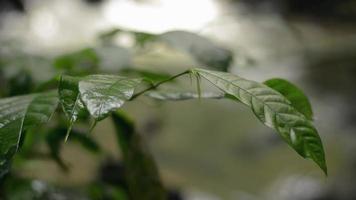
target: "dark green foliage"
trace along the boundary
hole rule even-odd
[[[65,127],[56,127],[56,128],[49,130],[47,135],[46,136],[46,141],[50,150],[50,154],[52,158],[56,161],[61,168],[67,172],[68,168],[60,156],[60,152],[62,145],[62,144],[65,139],[67,132],[67,128]],[[71,140],[69,141],[77,142],[84,148],[93,153],[97,153],[101,150],[100,149],[99,145],[87,134],[74,129],[74,130],[71,131]]]
[[[121,108],[125,102],[134,100],[145,93],[149,97],[160,100],[183,100],[201,98],[212,98],[217,99],[226,98],[247,105],[261,122],[267,126],[275,129],[288,145],[305,158],[309,158],[319,165],[322,170],[327,173],[324,151],[322,143],[317,131],[311,121],[312,113],[309,101],[300,89],[285,80],[279,79],[268,80],[265,84],[241,78],[230,73],[195,68],[173,76],[169,76],[140,70],[126,70],[127,74],[138,76],[141,78],[112,75],[60,76],[58,91],[53,91],[0,99],[0,175],[7,173],[11,159],[18,149],[22,140],[22,133],[28,129],[47,122],[53,114],[59,101],[64,112],[59,112],[58,121],[46,133],[46,141],[49,147],[51,157],[66,171],[67,167],[59,155],[63,140],[67,140],[69,131],[77,120],[92,117],[95,123],[110,116],[115,126],[119,145],[122,151],[126,172],[129,195],[131,199],[138,200],[144,197],[148,200],[155,200],[166,199],[166,191],[160,181],[158,171],[153,158],[149,153],[140,134],[136,130],[132,121],[116,110]],[[186,74],[195,75],[197,82],[197,93],[189,92],[174,92],[155,90],[161,85]],[[85,148],[92,152],[99,152],[99,147],[89,136],[74,129],[71,136],[71,140],[79,142]],[[201,92],[200,84],[201,80],[206,80],[221,90],[221,93],[209,92]],[[64,68],[68,64],[68,72],[79,64],[69,56],[62,60]],[[136,88],[140,85],[143,79],[150,85],[140,91],[135,93]],[[69,129],[64,128],[63,115],[69,120]],[[57,78],[49,81],[49,86],[45,83],[42,89],[53,86]],[[91,54],[90,50],[83,55]],[[116,192],[109,194],[114,197]],[[78,72],[74,74],[87,74]],[[30,134],[36,134],[35,130]]]
[[[241,102],[250,107],[258,119],[268,126],[275,129],[289,145],[295,149],[301,156],[313,159],[326,173],[326,167],[323,147],[317,131],[310,120],[312,115],[310,104],[308,100],[300,90],[288,82],[278,79],[271,80],[266,83],[269,87],[263,84],[241,78],[232,74],[195,68],[190,71],[197,79],[199,84],[201,78],[204,78],[222,90],[225,94],[205,93],[199,93],[200,88],[198,84],[198,94],[183,92],[165,92],[159,91],[154,92],[150,91],[147,95],[153,98],[163,100],[182,100],[186,99],[199,98],[199,94],[201,98],[220,98],[224,97]],[[188,73],[187,71],[162,81],[134,95],[134,90],[140,83],[140,79],[109,75],[91,75],[84,77],[75,77],[63,76],[60,81],[59,86],[59,97],[64,112],[69,119],[70,128],[81,113],[92,116],[97,121],[104,119],[112,112],[121,107],[125,101],[129,101],[144,93],[157,88],[161,84]],[[26,128],[31,125],[40,124],[46,122],[55,109],[57,98],[53,91],[49,93],[38,94],[22,97],[16,97],[9,99],[5,99],[0,102],[4,109],[12,107],[14,104],[18,104],[15,109],[7,111],[11,114],[12,110],[14,116],[12,121],[6,122],[7,115],[2,116],[6,124],[0,130],[7,143],[1,144],[3,156],[7,156],[9,151],[12,156],[14,150],[9,150],[15,147],[16,150],[22,127]],[[42,108],[36,104],[49,104]],[[52,97],[48,103],[48,95]]]
[[[35,94],[30,95],[13,97],[0,100],[0,159],[0,165],[1,169],[5,168],[9,165],[8,163],[17,150],[18,150],[22,132],[30,128],[47,122],[50,118],[54,112],[56,108],[58,103],[58,99],[56,91],[51,91],[51,92]],[[1,171],[0,175],[3,175],[5,171]]]
[[[86,110],[82,101],[80,98],[79,90],[78,85],[80,78],[76,77],[64,76],[62,76],[59,83],[59,87],[58,89],[60,102],[63,110],[65,114],[69,120],[69,124],[68,133],[73,125],[77,120],[80,115],[87,115],[87,110]]]
[[[13,77],[10,78],[8,82],[7,89],[10,97],[11,96],[20,95],[29,93],[32,89],[34,84],[31,76],[29,72],[24,70],[23,70]]]
[[[128,195],[127,195],[125,190],[117,186],[107,185],[108,184],[96,183],[98,184],[93,184],[89,186],[88,191],[91,200],[97,200],[110,199],[117,200],[129,200]]]
[[[87,74],[88,71],[93,71],[97,70],[99,61],[99,59],[94,49],[90,48],[87,48],[82,50],[68,54],[63,55],[55,59],[53,65],[54,63],[55,68],[64,72],[68,72],[72,75],[80,75]]]

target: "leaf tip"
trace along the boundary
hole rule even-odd
[[[64,141],[66,143],[68,141],[70,133],[71,133],[73,123],[72,125],[71,123],[69,127],[68,127]]]
[[[91,134],[96,126],[96,125],[98,121],[97,120],[93,120],[95,121],[91,124],[89,131],[89,134]]]
[[[324,173],[325,176],[328,177],[328,172],[327,165],[325,161],[325,160],[321,162],[316,163],[318,164],[318,165]]]

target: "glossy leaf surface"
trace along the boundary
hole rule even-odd
[[[124,102],[128,100],[133,96],[134,90],[140,83],[142,79],[134,79],[120,76],[108,75],[91,75],[84,78],[79,83],[79,90],[81,99],[90,113],[96,120],[100,120],[104,118],[112,111],[116,110],[122,106]]]
[[[56,108],[58,103],[58,98],[57,93],[53,91],[53,92],[42,93],[30,95],[7,98],[0,100],[0,168],[1,170],[0,175],[4,175],[6,173],[7,167],[11,158],[18,149],[21,136],[22,132],[27,129],[40,124],[45,123],[50,119]]]
[[[171,101],[175,101],[186,100],[203,98],[210,99],[220,99],[225,97],[225,95],[220,93],[206,92],[200,94],[192,92],[179,92],[161,91],[151,91],[153,92],[149,92],[145,95],[147,96],[154,99],[158,100]]]
[[[327,170],[323,146],[317,131],[313,124],[291,104],[291,102],[277,91],[263,84],[253,81],[244,79],[233,74],[196,68],[196,69],[191,70],[193,74],[205,79],[226,93],[235,97],[250,108],[259,120],[267,126],[276,130],[289,145],[299,153],[302,157],[311,159],[318,164],[323,171],[327,174]]]

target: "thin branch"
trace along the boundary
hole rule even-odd
[[[131,101],[148,91],[155,89],[160,86],[160,85],[173,80],[183,75],[190,73],[190,70],[186,70],[188,71],[185,71],[181,73],[171,77],[167,79],[152,85],[152,86],[149,87],[133,95],[130,100]]]

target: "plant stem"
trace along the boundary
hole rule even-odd
[[[190,73],[190,71],[188,70],[173,76],[167,79],[152,85],[152,86],[149,87],[133,95],[130,100],[131,101],[148,91],[155,89],[160,86],[160,85],[173,80],[183,75]]]

